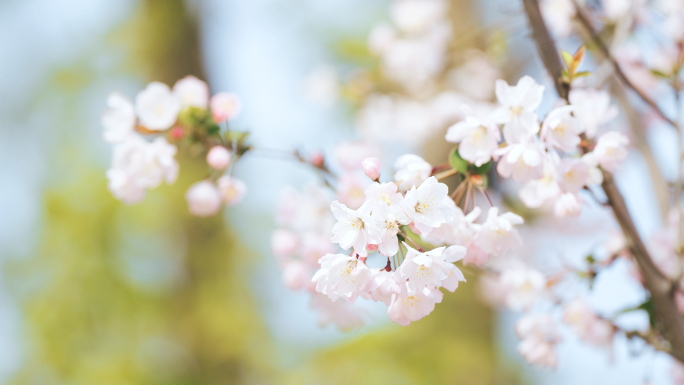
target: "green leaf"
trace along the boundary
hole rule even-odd
[[[478,167],[475,166],[474,168],[475,172],[476,173],[480,175],[484,175],[488,172],[492,165],[492,161],[490,159],[490,161]]]
[[[618,314],[622,314],[633,311],[641,310],[646,311],[649,317],[649,322],[651,327],[655,327],[655,315],[653,303],[652,298],[649,297],[646,301],[635,307],[624,309],[618,312]]]
[[[590,254],[591,255],[586,256],[585,260],[590,264],[594,264],[596,261],[594,257]]]
[[[209,125],[209,127],[207,129],[207,133],[210,135],[214,135],[219,133],[220,131],[220,126],[214,123],[214,124]]]
[[[449,156],[449,163],[453,169],[455,169],[463,174],[467,174],[468,170],[469,163],[458,155],[458,149],[454,148],[451,152]]]
[[[579,71],[581,72],[577,72],[574,74],[574,78],[583,77],[587,77],[591,75],[591,72],[589,71]]]
[[[568,68],[571,68],[574,59],[573,55],[566,51],[562,50],[561,51],[561,55],[565,63]]]
[[[666,79],[670,80],[670,76],[669,76],[664,73],[660,71],[655,69],[651,69],[650,72],[656,76]]]

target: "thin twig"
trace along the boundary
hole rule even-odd
[[[403,237],[411,242],[417,249],[419,251],[422,253],[424,250],[413,240],[405,233],[404,232],[400,232],[400,233]]]
[[[576,10],[576,19],[580,22],[590,35],[593,41],[599,49],[611,64],[617,77],[627,86],[630,88],[647,104],[663,119],[677,128],[677,123],[665,115],[658,105],[647,95],[635,86],[626,76],[617,62],[612,56],[608,47],[602,40],[595,31],[590,20],[589,19],[577,2],[577,0],[573,0]]]

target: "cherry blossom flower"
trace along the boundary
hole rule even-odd
[[[597,157],[593,152],[589,152],[582,156],[581,160],[587,164],[588,168],[588,177],[586,183],[588,185],[600,185],[603,181],[603,175],[601,171],[598,167],[599,163]]]
[[[475,207],[468,215],[464,215],[462,209],[457,207],[453,201],[450,199],[443,202],[455,211],[454,219],[445,223],[428,234],[422,234],[421,237],[424,241],[437,245],[444,245],[448,244],[465,245],[469,243],[480,226],[474,223],[481,213],[480,207]]]
[[[404,243],[404,245],[407,249],[407,254],[405,259],[397,270],[397,275],[402,281],[406,279],[408,288],[412,290],[419,290],[431,285],[439,287],[442,279],[446,279],[445,263],[442,259],[442,263],[438,263],[444,251],[445,247],[438,248],[422,253],[412,248]]]
[[[108,108],[102,116],[101,123],[104,128],[103,137],[106,142],[111,143],[119,143],[124,141],[134,132],[136,120],[135,109],[130,100],[120,93],[116,92],[111,92],[107,100],[107,104]]]
[[[370,157],[373,157],[378,150],[374,147],[364,142],[342,142],[335,147],[335,156],[338,163],[341,167],[348,171],[357,171],[362,165],[363,160]]]
[[[182,79],[178,80],[174,86],[173,92],[183,107],[197,107],[203,109],[207,109],[209,102],[209,89],[207,84],[203,81],[190,74]]]
[[[555,148],[567,152],[575,151],[581,140],[579,136],[584,130],[578,120],[571,115],[575,107],[573,106],[563,106],[553,109],[547,116],[543,123],[540,136],[546,143],[549,148]]]
[[[365,203],[357,210],[353,210],[336,200],[330,206],[334,216],[338,221],[332,229],[334,235],[331,240],[333,243],[339,243],[342,248],[346,250],[353,246],[354,251],[361,257],[367,257],[366,244],[378,244],[379,240],[370,226],[370,211],[372,202]]]
[[[461,271],[453,263],[464,259],[464,257],[468,251],[465,247],[458,245],[454,245],[446,248],[441,256],[447,264],[446,263],[445,269],[448,276],[441,281],[441,286],[453,293],[457,289],[459,282],[465,282],[466,280]]]
[[[557,171],[553,161],[547,159],[544,163],[544,176],[540,179],[530,181],[520,189],[519,196],[524,205],[530,208],[537,208],[541,207],[543,203],[556,197],[562,192],[557,181]]]
[[[388,309],[388,314],[391,320],[396,323],[403,326],[408,326],[412,321],[416,321],[430,314],[434,309],[436,303],[441,303],[443,295],[439,290],[433,287],[426,287],[416,290],[409,289],[408,284],[399,284],[399,292],[392,294],[392,299]]]
[[[607,19],[613,21],[617,21],[622,18],[628,15],[632,6],[633,1],[617,0],[603,0],[602,3],[603,8],[603,12]]]
[[[525,359],[529,363],[538,366],[556,368],[558,360],[554,347],[560,340],[560,336],[553,320],[549,314],[528,314],[523,317],[516,323],[515,328],[516,333],[521,340],[518,346],[518,351]]]
[[[346,301],[332,301],[325,295],[313,292],[310,308],[316,309],[319,313],[319,324],[323,327],[333,322],[340,331],[350,331],[361,327],[364,323],[363,314],[362,310]]]
[[[500,277],[501,283],[507,289],[506,302],[506,306],[515,311],[525,310],[529,310],[544,293],[546,288],[546,278],[539,272],[531,268],[523,267],[515,267],[517,268],[508,269],[503,272]]]
[[[540,145],[533,142],[533,138],[527,137],[519,142],[497,150],[494,154],[503,155],[497,164],[497,172],[504,178],[512,177],[516,181],[523,183],[536,179],[542,178],[544,174],[544,164],[543,160],[544,152]]]
[[[574,115],[582,125],[582,130],[586,133],[587,137],[592,138],[597,134],[598,128],[605,124],[617,116],[618,110],[616,106],[610,104],[610,95],[605,91],[601,91],[594,89],[572,89],[569,94],[570,105],[574,106]]]
[[[568,192],[560,195],[557,199],[554,206],[554,215],[558,218],[563,218],[569,216],[574,217],[578,217],[581,213],[583,200],[575,193]]]
[[[448,4],[443,0],[398,0],[391,3],[390,11],[390,15],[394,24],[404,32],[411,34],[416,34],[423,33],[435,23],[443,18]]]
[[[158,82],[152,82],[143,90],[138,93],[136,97],[135,106],[136,112],[140,120],[140,124],[149,130],[162,131],[167,129],[173,126],[181,109],[181,102],[166,84]]]
[[[348,173],[341,176],[338,181],[337,197],[340,202],[352,209],[357,209],[364,203],[366,199],[364,191],[368,185],[369,181],[356,173]]]
[[[418,186],[431,176],[432,166],[417,155],[409,154],[399,156],[394,165],[397,170],[394,176],[395,181],[399,184],[399,190],[408,190],[414,186]]]
[[[378,204],[374,206],[371,216],[371,221],[372,227],[375,232],[375,236],[379,241],[378,247],[381,254],[385,256],[394,256],[399,250],[397,234],[401,225],[407,225],[412,222],[398,205]]]
[[[235,205],[241,202],[247,192],[247,187],[244,182],[234,177],[228,175],[224,175],[217,180],[218,189],[223,203],[229,206]]]
[[[432,83],[434,78],[444,69],[448,43],[452,36],[451,25],[447,20],[442,19],[430,24],[428,28],[420,34],[416,34],[402,38],[395,37],[384,40],[388,44],[382,48],[380,55],[382,70],[385,76],[401,84],[410,92],[416,92]]]
[[[380,160],[376,158],[365,158],[362,163],[362,168],[366,176],[375,181],[379,179],[382,166]]]
[[[168,143],[165,138],[161,137],[156,138],[153,142],[148,142],[139,135],[135,134],[130,136],[123,142],[119,143],[114,146],[113,153],[112,168],[124,171],[131,178],[131,182],[143,188],[149,189],[153,189],[157,187],[164,181],[168,184],[174,183],[177,177],[179,167],[174,157],[177,150],[175,146]]]
[[[399,279],[407,281],[407,287],[411,290],[419,290],[433,284],[436,287],[443,286],[443,281],[447,282],[446,288],[451,291],[454,291],[458,285],[458,281],[466,281],[461,272],[453,263],[463,258],[466,253],[466,249],[461,246],[451,246],[448,248],[442,247],[421,253],[404,243],[407,250],[406,258],[396,272]]]
[[[576,194],[587,182],[589,175],[589,166],[580,159],[572,158],[568,158],[560,161],[557,167],[558,178],[557,180],[559,185],[563,191]]]
[[[493,65],[491,61],[485,53],[478,50],[472,49],[465,52],[466,61],[460,66],[450,71],[448,75],[449,82],[456,90],[465,94],[470,98],[481,101],[490,101],[494,96],[494,86],[496,79],[500,78],[501,74],[498,68]]]
[[[136,183],[134,176],[122,169],[112,168],[106,172],[106,177],[108,181],[108,188],[114,197],[126,204],[135,204],[141,202],[145,197],[146,193],[146,189],[140,185]]]
[[[522,241],[517,231],[513,226],[523,224],[524,222],[523,218],[515,214],[509,212],[499,216],[497,207],[491,207],[488,212],[488,216],[475,237],[475,244],[488,253],[500,256],[506,253],[510,250],[522,246]]]
[[[304,289],[311,285],[312,285],[311,279],[312,269],[308,264],[295,260],[293,260],[284,262],[282,277],[286,287],[291,290],[295,291]]]
[[[271,234],[270,242],[271,244],[271,249],[274,256],[280,259],[284,259],[293,256],[298,250],[300,241],[297,233],[287,229],[276,229]]]
[[[629,139],[625,136],[615,131],[611,131],[604,134],[599,138],[593,152],[596,160],[607,172],[614,172],[619,167],[627,155],[627,151],[626,147],[629,143]]]
[[[318,231],[308,231],[302,234],[301,235],[301,246],[299,251],[299,255],[302,260],[308,262],[308,263],[317,267],[321,255],[335,252],[336,248],[333,243],[330,242],[330,236],[327,234],[330,232],[330,228],[325,228]]]
[[[316,283],[316,291],[326,295],[334,302],[341,297],[353,302],[357,297],[366,287],[370,281],[370,269],[362,262],[357,259],[356,256],[349,256],[342,254],[327,254],[319,260],[321,267],[314,275],[311,281]]]
[[[529,76],[525,76],[518,81],[517,86],[511,86],[503,80],[496,80],[496,95],[498,100],[502,106],[494,112],[492,119],[498,123],[504,123],[503,132],[504,138],[508,144],[512,144],[517,143],[530,134],[535,134],[539,132],[539,126],[537,118],[536,110],[541,103],[544,87],[538,84]]]
[[[560,38],[564,38],[571,35],[573,28],[572,22],[576,12],[575,6],[571,0],[548,0],[541,3],[541,10],[545,23],[552,32],[555,35]]]
[[[500,138],[500,132],[498,126],[491,121],[483,120],[476,116],[474,110],[466,106],[460,107],[466,116],[465,119],[455,124],[448,129],[445,139],[449,142],[454,143],[460,143],[458,150],[460,156],[469,162],[474,164],[478,167],[490,161],[493,153],[497,149]]]
[[[214,120],[218,123],[235,119],[240,113],[242,109],[242,104],[240,99],[236,94],[224,92],[220,92],[211,97],[210,102],[210,107],[212,114]]]
[[[375,302],[382,302],[389,306],[392,299],[392,295],[400,292],[400,283],[395,280],[395,273],[382,270],[371,270],[371,281],[367,292],[362,294],[364,298],[372,300]]]
[[[610,323],[601,319],[596,314],[582,298],[579,297],[564,305],[564,312],[563,321],[571,327],[581,340],[599,346],[607,347],[611,345],[615,329]]]
[[[287,227],[299,232],[316,231],[320,231],[320,229],[331,229],[335,222],[330,209],[330,202],[328,192],[322,187],[316,184],[308,184],[301,192],[290,188],[285,188],[281,193],[276,213],[276,220],[279,225]],[[316,259],[320,258],[319,254]]]
[[[231,161],[231,156],[229,151],[225,147],[221,146],[214,146],[208,153],[206,159],[208,165],[212,168],[216,170],[222,170],[226,169],[229,165]]]
[[[367,44],[370,51],[378,55],[383,55],[389,50],[396,37],[396,31],[390,24],[382,22],[383,23],[376,24],[371,30],[368,37]]]
[[[391,182],[381,184],[376,182],[368,186],[365,190],[366,199],[374,202],[372,208],[376,207],[381,203],[387,206],[398,205],[402,201],[403,197],[400,193],[397,192],[397,185]]]
[[[448,196],[448,188],[444,183],[439,183],[435,177],[430,177],[416,189],[414,185],[406,194],[400,205],[406,214],[413,222],[417,229],[423,234],[428,234],[432,229],[440,227],[443,224],[452,220],[455,215],[455,211],[446,201],[451,200]]]
[[[221,197],[217,188],[212,182],[204,180],[193,184],[187,191],[186,196],[189,212],[193,215],[200,217],[207,217],[216,215],[221,210]]]

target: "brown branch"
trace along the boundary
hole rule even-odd
[[[621,82],[631,89],[648,105],[663,119],[675,127],[677,127],[677,123],[665,115],[658,105],[647,95],[635,86],[626,76],[617,62],[611,54],[607,45],[603,42],[594,29],[592,23],[579,5],[576,0],[573,0],[576,11],[576,18],[585,29],[598,48],[612,65],[615,74]]]
[[[617,220],[629,242],[629,247],[641,270],[646,288],[649,290],[659,322],[658,326],[661,330],[664,338],[670,343],[669,353],[681,362],[684,362],[684,319],[679,313],[674,301],[674,294],[675,286],[658,270],[643,243],[630,216],[623,198],[614,182],[612,175],[602,169],[603,179],[602,187]],[[558,81],[561,75],[562,67],[556,46],[545,25],[539,9],[538,0],[522,0],[528,20],[532,29],[534,38],[540,55],[549,73],[556,83],[556,88],[559,95],[567,100],[568,88]]]
[[[545,67],[553,79],[555,87],[560,97],[567,100],[569,91],[569,85],[562,81],[562,72],[564,68],[560,56],[553,39],[550,35],[543,21],[539,5],[536,0],[522,0],[528,20],[530,26],[532,30],[532,38],[535,43],[541,59]]]

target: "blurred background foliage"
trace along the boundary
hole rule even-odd
[[[4,284],[21,306],[24,349],[21,365],[9,384],[101,384],[382,384],[508,384],[521,382],[502,372],[494,347],[494,313],[475,299],[476,277],[467,273],[468,281],[453,294],[449,293],[431,316],[404,328],[389,324],[377,330],[350,333],[339,343],[315,349],[283,344],[270,334],[250,285],[259,256],[244,247],[220,217],[206,219],[190,217],[184,204],[184,190],[206,171],[203,159],[180,154],[181,172],[178,183],[152,191],[143,204],[124,206],[107,191],[103,167],[91,161],[93,148],[75,133],[97,131],[84,126],[77,107],[83,103],[84,92],[99,73],[96,68],[95,52],[88,52],[67,66],[58,67],[43,93],[60,96],[53,115],[54,145],[47,167],[50,181],[44,188],[40,231],[35,234],[37,247],[31,257],[10,259],[4,267]],[[133,18],[113,30],[98,49],[122,53],[108,77],[124,75],[146,82],[156,80],[170,84],[190,73],[204,79],[197,23],[183,0],[148,0],[140,2]]]

